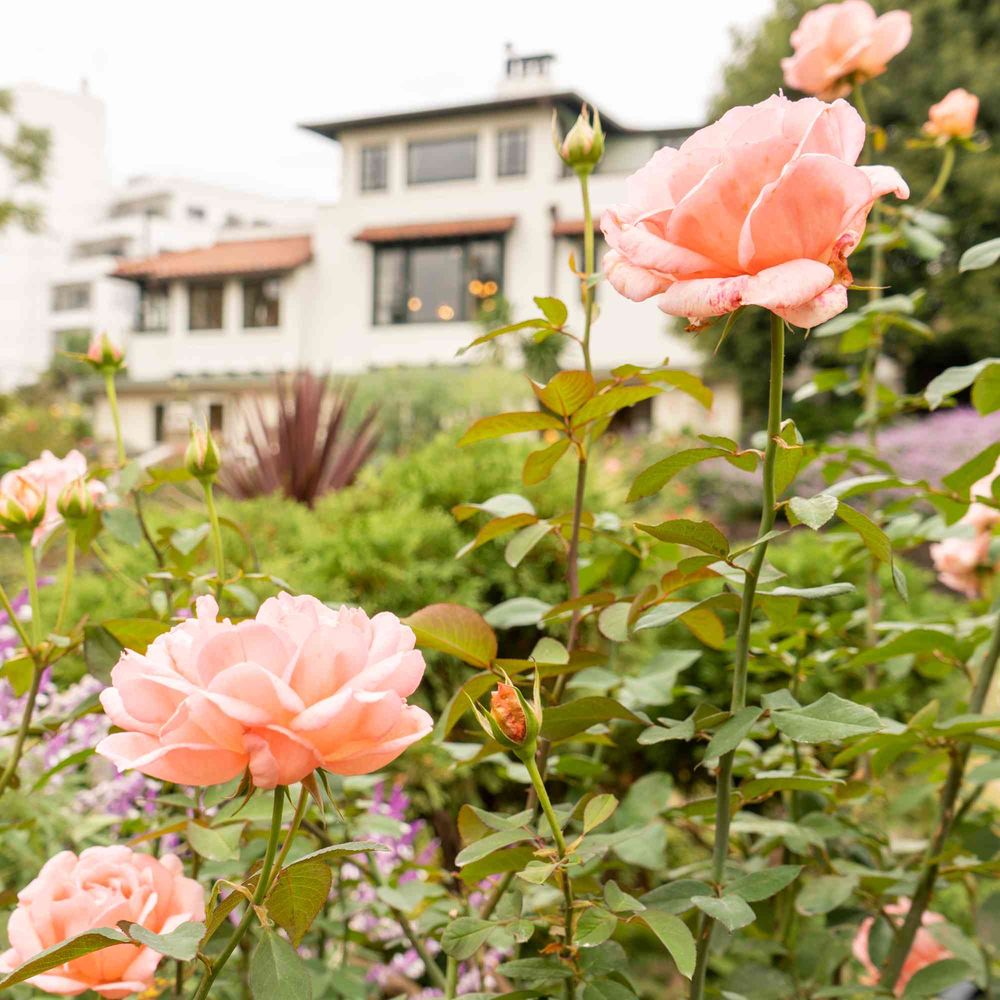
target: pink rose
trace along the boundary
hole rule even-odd
[[[727,313],[743,305],[761,305],[798,326],[813,327],[847,308],[846,286],[853,281],[845,260],[861,239],[868,213],[877,198],[891,191],[908,198],[908,188],[894,168],[854,166],[865,140],[865,126],[858,113],[842,100],[829,105],[812,98],[796,101],[774,95],[758,105],[733,108],[717,122],[696,132],[678,149],[665,147],[626,181],[627,202],[604,213],[601,226],[611,250],[604,256],[603,269],[610,283],[624,296],[639,302],[656,295],[659,307],[668,314],[702,320]]]
[[[848,94],[853,79],[860,82],[883,74],[890,60],[908,45],[912,30],[910,13],[897,9],[877,17],[871,5],[863,0],[846,0],[841,3],[829,3],[806,13],[790,38],[794,54],[781,62],[786,84],[802,92],[830,99]]]
[[[18,894],[18,903],[6,928],[12,948],[0,956],[0,973],[10,973],[40,952],[81,933],[101,927],[114,927],[120,919],[137,923],[153,933],[168,933],[184,922],[205,919],[204,890],[195,880],[184,877],[180,860],[171,854],[157,859],[122,846],[88,848],[78,856],[65,850],[46,862],[36,879]],[[150,988],[161,955],[148,947],[122,943],[76,959],[26,981],[48,994],[75,996],[92,989],[101,997],[116,1000]]]
[[[970,494],[974,501],[963,516],[960,522],[971,525],[977,532],[984,532],[991,531],[1000,521],[1000,509],[981,502],[975,501],[976,497],[992,498],[992,487],[994,482],[1000,474],[1000,459],[993,470],[971,487]]]
[[[20,480],[29,480],[45,498],[45,512],[43,520],[34,533],[32,544],[40,545],[64,520],[58,510],[58,498],[66,486],[76,479],[87,477],[87,465],[85,457],[77,450],[72,450],[62,459],[56,457],[51,451],[44,450],[39,457],[21,468],[7,473],[0,480],[0,497],[18,495]],[[107,491],[105,485],[95,480],[87,480],[87,487],[94,502],[99,501]]]
[[[978,97],[961,88],[951,90],[940,102],[931,106],[928,113],[928,120],[923,127],[923,131],[931,136],[967,138],[974,133],[980,102]]]
[[[986,532],[979,532],[972,538],[952,537],[930,546],[930,555],[940,580],[945,586],[962,593],[971,598],[979,597],[980,589],[978,571],[987,563],[990,544],[990,534]]]
[[[921,928],[917,932],[911,949],[904,963],[894,990],[895,996],[900,997],[912,976],[926,966],[938,961],[953,957],[952,953],[937,941],[927,927],[943,922],[943,916],[927,910],[923,915]],[[867,918],[860,925],[852,946],[854,957],[864,966],[866,973],[861,982],[867,985],[877,985],[880,979],[880,972],[869,956],[869,935],[874,922],[874,918]],[[902,918],[909,912],[909,901],[889,905],[884,908],[888,914]]]
[[[113,723],[125,731],[104,738],[96,749],[122,769],[134,768],[153,777],[186,785],[212,785],[227,782],[248,768],[255,786],[266,789],[301,781],[318,767],[343,775],[370,773],[393,761],[405,748],[430,732],[433,721],[423,709],[406,703],[422,678],[425,664],[412,631],[389,612],[369,618],[362,609],[342,607],[335,612],[313,597],[282,594],[263,603],[255,619],[235,624],[217,621],[218,606],[212,597],[198,598],[195,616],[155,639],[144,655],[125,649],[100,700]]]

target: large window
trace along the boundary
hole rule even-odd
[[[169,288],[162,286],[144,286],[140,288],[137,321],[137,332],[163,332],[168,329],[169,311]]]
[[[361,191],[379,191],[386,190],[388,185],[388,149],[386,145],[364,146],[361,151]]]
[[[243,283],[243,328],[272,328],[280,325],[280,280],[273,278],[258,280],[248,280]]]
[[[527,146],[528,140],[526,128],[513,128],[499,131],[497,138],[497,173],[500,177],[525,175],[527,171]]]
[[[216,331],[223,329],[223,315],[224,285],[220,282],[192,284],[189,287],[189,329],[197,331]]]
[[[414,184],[476,178],[477,140],[475,134],[445,139],[410,142],[408,149],[407,176],[409,184]]]
[[[91,288],[89,284],[81,283],[53,285],[51,307],[53,311],[65,311],[89,308],[91,298]]]
[[[433,243],[417,243],[376,248],[375,256],[374,321],[378,325],[472,320],[495,308],[502,280],[503,241],[496,237]]]

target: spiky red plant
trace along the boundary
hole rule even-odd
[[[261,398],[254,398],[247,422],[247,439],[252,455],[231,457],[223,463],[219,483],[230,496],[246,499],[279,492],[311,507],[325,493],[341,489],[351,484],[376,447],[380,435],[375,423],[376,411],[373,406],[355,427],[346,427],[346,419],[353,397],[353,391],[345,385],[335,385],[328,377],[319,377],[308,371],[300,371],[290,378],[280,374],[276,379],[277,421],[267,421]]]

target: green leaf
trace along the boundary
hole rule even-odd
[[[315,860],[322,860],[328,863],[359,853],[378,852],[386,852],[391,851],[389,847],[377,841],[365,840],[367,841],[352,841],[328,846],[308,854],[287,865],[284,870],[289,870],[299,865],[310,863]]]
[[[21,698],[30,688],[34,674],[35,666],[33,658],[29,656],[22,656],[0,663],[0,675],[6,678],[10,684],[15,696]]]
[[[497,967],[497,971],[502,975],[514,980],[527,982],[538,985],[549,982],[571,978],[573,974],[572,970],[566,965],[554,959],[546,958],[528,958],[509,961],[503,963]]]
[[[636,527],[661,541],[687,545],[724,559],[729,554],[729,544],[726,538],[714,525],[707,521],[698,521],[680,518],[676,518],[654,525],[636,524]]]
[[[973,246],[964,251],[959,262],[959,271],[963,272],[987,268],[1000,260],[1000,237],[996,237]]]
[[[598,616],[597,621],[599,632],[611,641],[618,643],[627,642],[629,635],[629,617],[632,605],[628,602],[615,602],[602,609]]]
[[[606,821],[615,811],[618,805],[618,799],[612,794],[599,794],[587,801],[584,811],[583,824],[584,834],[588,833]]]
[[[494,627],[503,629],[529,625],[537,625],[551,606],[538,599],[529,597],[516,597],[500,603],[489,610],[484,617],[485,621]]]
[[[800,890],[796,898],[796,908],[803,916],[814,916],[826,914],[846,903],[854,893],[858,880],[856,876],[827,875],[819,877],[805,883]]]
[[[586,984],[583,994],[583,1000],[636,1000],[636,995],[632,989],[614,980],[607,979],[592,980]]]
[[[585,371],[560,371],[543,387],[532,382],[532,387],[537,397],[547,408],[564,417],[571,416],[578,410],[595,394],[596,384],[592,375]],[[557,421],[557,426],[562,426],[561,422]]]
[[[1000,455],[1000,441],[988,446],[953,471],[942,477],[942,483],[949,489],[959,493],[966,494],[976,482],[984,478],[992,472]]]
[[[568,310],[566,305],[560,300],[554,297],[535,297],[534,301],[545,317],[550,324],[555,327],[561,327],[566,323],[568,316]]]
[[[496,495],[481,503],[475,503],[467,502],[458,504],[452,508],[452,513],[458,522],[464,521],[481,511],[489,514],[495,518],[508,517],[519,514],[535,515],[536,511],[530,500],[518,494],[508,493]]]
[[[778,444],[775,455],[775,496],[780,497],[796,478],[805,456],[805,452],[800,434],[792,420],[786,420],[782,425],[781,431],[777,438]]]
[[[445,953],[461,961],[471,958],[487,940],[491,933],[497,929],[497,925],[488,921],[466,916],[451,920],[444,929],[441,939],[441,947]]]
[[[617,927],[618,917],[599,906],[591,906],[581,914],[577,922],[574,944],[587,948],[596,946],[609,939]]]
[[[665,912],[677,915],[689,910],[694,905],[691,901],[694,896],[708,895],[712,889],[707,883],[692,879],[679,879],[679,880],[661,885],[642,896],[641,901],[644,905]]]
[[[468,429],[458,443],[461,446],[523,432],[562,428],[564,424],[554,416],[538,411],[529,411],[525,412],[511,412],[485,417],[478,420]]]
[[[927,386],[924,392],[924,396],[931,410],[938,408],[946,398],[964,390],[974,383],[977,377],[989,367],[1000,363],[1000,358],[990,357],[970,365],[953,367],[947,369],[932,380]]]
[[[109,534],[118,541],[130,547],[138,547],[142,542],[142,531],[140,523],[134,512],[130,508],[120,506],[104,510],[102,514],[102,521]]]
[[[627,502],[633,502],[652,495],[659,491],[678,473],[701,462],[730,455],[730,450],[722,447],[710,447],[689,449],[674,454],[645,469],[634,481],[627,497]]]
[[[207,522],[196,527],[175,530],[170,536],[170,544],[183,555],[190,555],[211,533],[211,524]]]
[[[460,356],[477,346],[509,333],[525,329],[533,329],[537,330],[548,329],[549,325],[548,321],[540,318],[534,318],[507,325],[489,331],[458,350],[456,354]]]
[[[894,565],[891,542],[883,530],[864,514],[839,500],[837,510],[837,516],[858,534],[874,558],[886,563],[891,567],[894,584],[901,597],[907,599],[905,579]]]
[[[907,984],[903,994],[903,1000],[916,1000],[920,998],[937,997],[944,990],[966,979],[970,973],[969,965],[961,959],[949,958],[927,965],[914,974]]]
[[[838,507],[838,499],[828,494],[819,494],[809,499],[794,496],[789,502],[789,506],[792,512],[798,520],[814,530],[818,530],[836,514]]]
[[[588,400],[573,416],[573,426],[581,426],[586,423],[612,414],[658,394],[662,391],[654,386],[617,386]]]
[[[879,716],[871,709],[843,699],[832,693],[827,693],[814,703],[799,709],[772,711],[771,717],[779,731],[795,742],[817,743],[843,740],[878,731],[883,727]]]
[[[421,609],[403,620],[416,634],[418,646],[433,649],[450,654],[474,666],[487,668],[497,655],[497,639],[493,630],[484,618],[473,610],[457,604],[442,603],[430,605]]]
[[[332,883],[333,875],[332,869],[321,859],[304,862],[283,869],[266,897],[267,912],[288,934],[293,946],[298,946],[327,901]]]
[[[128,943],[129,939],[120,930],[109,928],[98,928],[70,938],[41,952],[0,980],[0,992],[70,961],[119,944]]]
[[[234,824],[217,828],[208,827],[194,821],[189,821],[186,826],[186,838],[194,851],[205,859],[213,861],[231,861],[239,857],[239,845],[242,832],[242,824]]]
[[[102,622],[102,626],[125,648],[140,653],[144,653],[151,642],[157,637],[170,630],[170,624],[149,618],[130,618],[128,619],[112,619]]]
[[[548,521],[540,521],[522,529],[507,543],[504,553],[504,559],[509,566],[516,568],[529,552],[551,531],[553,526]]]
[[[783,587],[778,587],[770,591],[759,591],[757,596],[768,597],[796,597],[810,599],[817,599],[838,596],[854,592],[856,588],[853,584],[845,582],[805,588]]]
[[[524,469],[521,474],[521,479],[526,486],[534,486],[548,479],[560,458],[564,456],[569,446],[569,438],[560,438],[558,441],[539,451],[533,451],[524,461]]]
[[[756,917],[753,910],[741,896],[730,894],[726,894],[721,897],[711,896],[694,896],[691,901],[694,905],[727,928],[731,932],[752,924]]]
[[[530,838],[530,832],[524,828],[497,831],[465,847],[456,857],[455,862],[458,867],[463,867],[483,858],[499,849]]]
[[[645,909],[645,905],[634,897],[622,890],[615,881],[611,880],[604,884],[603,894],[605,902],[610,909],[616,913],[629,912],[639,912]]]
[[[595,725],[617,719],[637,723],[642,721],[639,717],[613,699],[596,697],[585,697],[544,710],[541,734],[545,739],[556,741],[566,739]]]
[[[274,931],[269,929],[261,934],[259,941],[251,956],[249,970],[249,979],[252,996],[257,1000],[312,1000],[313,995],[310,974],[302,959],[288,942]]]
[[[190,961],[196,957],[199,944],[205,932],[205,924],[200,922],[184,922],[168,934],[155,934],[139,924],[121,920],[118,925],[130,939],[148,947],[161,955],[181,961]]]
[[[686,924],[675,915],[655,909],[647,909],[637,916],[656,936],[672,957],[680,973],[688,979],[693,974],[695,965],[695,944],[694,939]]]
[[[1000,361],[986,367],[974,381],[971,396],[972,403],[977,411],[984,416],[994,412],[1000,408]]]
[[[741,710],[731,717],[714,735],[706,748],[705,755],[706,760],[716,759],[731,751],[735,750],[748,734],[762,714],[762,708],[748,707]]]
[[[661,369],[646,375],[648,379],[655,382],[662,382],[670,385],[694,399],[706,409],[710,409],[713,401],[713,392],[702,381],[699,377],[685,371]]]
[[[780,865],[751,873],[742,876],[726,887],[726,893],[736,895],[749,902],[756,902],[772,897],[792,883],[802,871],[802,865]]]

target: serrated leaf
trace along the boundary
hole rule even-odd
[[[488,921],[466,916],[451,920],[444,929],[441,939],[441,947],[444,952],[460,961],[464,961],[472,957],[486,941],[497,925]]]
[[[574,940],[575,945],[586,948],[594,947],[609,939],[616,929],[618,921],[618,917],[599,906],[591,906],[578,918]]]
[[[533,452],[527,456],[522,473],[522,481],[527,485],[535,485],[542,482],[548,478],[556,464],[569,448],[570,442],[568,438],[562,438],[543,449]]]
[[[637,916],[656,936],[672,957],[680,973],[689,979],[694,971],[696,955],[694,939],[686,924],[675,915],[654,909],[648,908]]]
[[[249,980],[252,996],[257,1000],[312,1000],[311,976],[303,960],[286,940],[272,930],[266,929],[262,934],[251,956],[249,967]]]
[[[555,416],[538,411],[528,411],[524,412],[512,412],[485,417],[478,420],[470,427],[457,444],[463,446],[483,441],[520,433],[550,429],[560,429],[564,425]]]
[[[286,870],[304,864],[310,863],[315,860],[321,860],[328,863],[359,853],[380,852],[388,852],[391,848],[377,841],[368,840],[346,842],[327,846],[310,853],[300,858],[286,866]]]
[[[433,649],[450,654],[474,666],[488,667],[497,654],[497,640],[494,631],[483,617],[473,610],[457,604],[439,603],[423,608],[403,620],[416,633],[418,646]]]
[[[804,916],[814,916],[826,914],[846,903],[852,896],[858,883],[857,876],[828,875],[819,877],[805,883],[799,891],[795,903],[797,911]]]
[[[770,716],[779,731],[795,742],[817,743],[843,740],[879,731],[883,726],[879,717],[872,709],[846,700],[832,693],[828,693],[805,708],[773,711]]]
[[[763,709],[752,707],[746,707],[735,714],[714,734],[705,751],[705,759],[710,760],[718,758],[731,751],[735,750],[748,734],[762,714]]]
[[[293,946],[297,947],[326,903],[332,883],[333,875],[332,869],[321,858],[282,869],[267,896],[265,903],[269,916],[288,933]]]
[[[802,871],[802,865],[780,865],[743,875],[726,887],[726,894],[734,894],[749,902],[755,902],[765,900],[780,892],[794,881]]]
[[[627,497],[627,502],[632,502],[653,495],[665,486],[672,478],[685,469],[705,461],[730,455],[727,449],[720,447],[690,449],[676,453],[658,462],[642,471],[633,482]]]
[[[636,527],[661,541],[687,545],[724,559],[729,554],[729,543],[721,531],[708,521],[698,521],[681,518],[675,518],[656,525],[636,524]]]
[[[214,828],[206,826],[194,821],[188,821],[185,830],[185,836],[193,850],[202,857],[212,861],[231,861],[239,857],[239,844],[242,833],[242,825],[236,824]]]
[[[514,829],[497,831],[467,846],[457,855],[455,862],[458,867],[463,867],[481,859],[499,849],[530,838],[530,833],[525,829]]]
[[[0,980],[0,991],[44,973],[65,963],[101,950],[128,942],[129,938],[119,930],[110,928],[98,928],[72,937],[41,952]]]
[[[818,530],[824,525],[836,514],[838,506],[837,498],[828,494],[819,494],[811,498],[807,499],[799,497],[793,497],[789,502],[789,507],[797,519],[814,530]]]
[[[544,983],[571,978],[573,973],[569,966],[551,958],[529,958],[507,961],[497,967],[497,971],[507,978],[539,985]]]
[[[694,905],[724,926],[731,932],[753,923],[756,918],[753,910],[741,896],[727,893],[721,897],[711,896],[694,896],[691,901]]]
[[[645,905],[630,894],[625,892],[613,881],[609,881],[604,884],[603,893],[605,902],[612,911],[617,913],[630,912],[640,912],[645,909]]]

